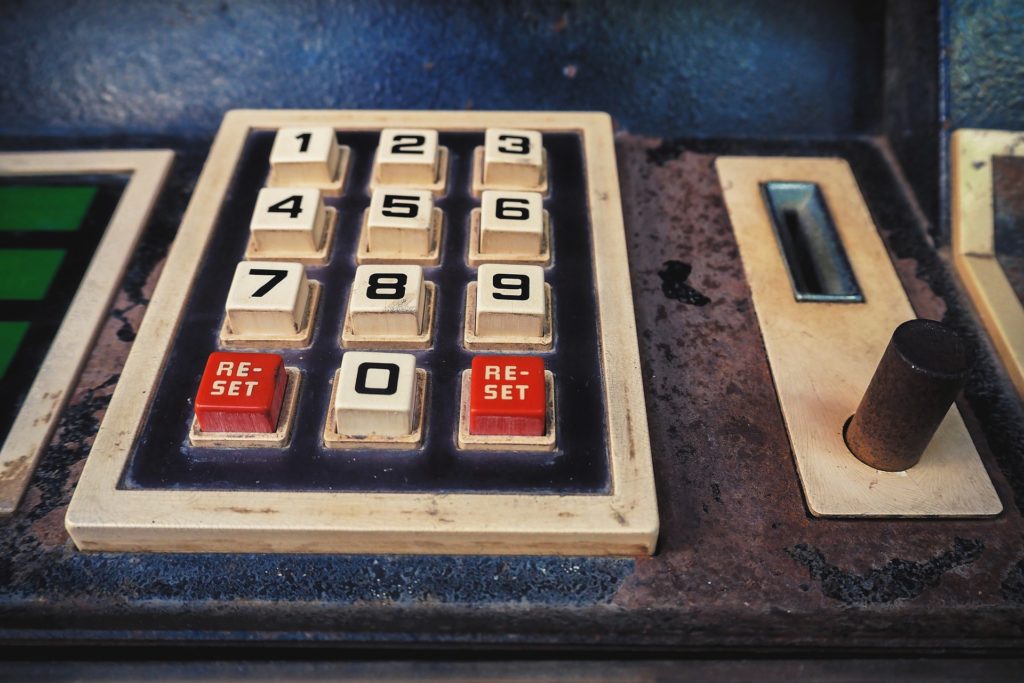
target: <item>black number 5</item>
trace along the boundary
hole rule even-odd
[[[505,134],[498,137],[499,144],[498,151],[504,153],[522,155],[528,154],[531,149],[529,137],[515,135],[509,135]]]
[[[392,154],[420,154],[424,151],[418,148],[425,146],[426,138],[421,135],[413,135],[398,135],[393,138],[393,142],[391,150]]]
[[[395,195],[388,195],[384,196],[382,214],[388,217],[398,217],[413,218],[418,215],[417,196]]]
[[[509,300],[528,300],[530,291],[530,282],[528,276],[519,274],[495,274],[492,279],[492,286],[496,290],[493,295],[494,299]]]

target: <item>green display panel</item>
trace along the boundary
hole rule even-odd
[[[0,379],[6,374],[7,370],[19,347],[23,338],[29,327],[29,323],[25,321],[0,321]]]
[[[0,438],[6,433],[56,334],[123,191],[125,178],[117,175],[69,177],[0,178]]]
[[[40,300],[45,297],[65,255],[65,249],[0,249],[0,299],[21,301],[32,300]]]
[[[0,188],[0,231],[74,231],[79,228],[97,192],[97,188],[90,186],[10,186]]]

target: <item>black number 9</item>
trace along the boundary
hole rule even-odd
[[[529,299],[530,289],[530,282],[528,276],[519,274],[495,274],[492,279],[492,285],[495,290],[501,290],[494,292],[493,297],[501,300],[516,300],[520,301]]]

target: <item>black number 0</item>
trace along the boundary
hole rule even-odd
[[[385,299],[388,300],[404,298],[406,291],[407,275],[403,273],[372,273],[368,279],[368,285],[366,293],[367,298],[377,300]]]
[[[399,365],[392,363],[383,363],[365,362],[360,364],[357,370],[355,385],[355,391],[360,394],[381,395],[390,395],[396,393],[400,370]],[[373,369],[384,370],[388,372],[388,381],[386,386],[382,388],[378,387],[368,387],[366,383],[368,371]]]
[[[504,153],[522,155],[528,154],[531,150],[530,139],[524,136],[503,134],[498,137],[499,142],[498,151]]]
[[[493,295],[494,299],[509,300],[528,300],[530,292],[530,282],[528,276],[519,274],[494,274],[492,281],[493,289],[502,291],[495,291]]]

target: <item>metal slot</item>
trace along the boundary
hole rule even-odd
[[[796,299],[803,302],[863,303],[864,299],[819,188],[814,182],[767,182],[760,185],[769,209],[774,231],[781,249]]]

